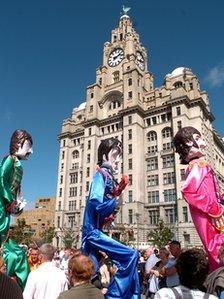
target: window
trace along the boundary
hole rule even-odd
[[[92,92],[90,95],[91,99],[92,98],[94,97],[94,93]]]
[[[59,201],[58,204],[58,211],[61,211],[61,201]]]
[[[91,149],[91,140],[88,140],[87,148],[88,150]]]
[[[159,210],[149,210],[149,221],[151,225],[155,225],[158,224],[159,220]]]
[[[129,91],[128,94],[128,99],[132,99],[132,91]]]
[[[167,202],[172,202],[176,201],[176,193],[175,189],[168,189],[164,190],[164,201]]]
[[[79,152],[80,151],[76,150],[72,152],[72,158],[75,159],[79,158]]]
[[[171,142],[167,142],[169,143],[163,143],[163,151],[169,151],[173,149],[173,143]]]
[[[166,223],[175,223],[176,217],[175,209],[171,208],[173,209],[166,209],[165,212],[165,217]]]
[[[90,163],[90,154],[87,154],[87,163]]]
[[[60,188],[59,191],[59,197],[63,196],[62,195],[62,188]]]
[[[187,234],[185,231],[183,235],[184,237],[184,242],[186,245],[185,246],[190,244],[190,234]]]
[[[181,115],[181,107],[179,106],[177,107],[176,108],[176,112],[177,116],[180,115]]]
[[[90,167],[87,167],[86,174],[87,177],[91,176],[90,175]]]
[[[147,178],[147,186],[157,186],[159,183],[159,179],[158,175],[148,175]]]
[[[68,226],[71,228],[73,228],[75,223],[75,217],[73,216],[68,216]]]
[[[129,144],[128,147],[128,154],[132,154],[132,144]]]
[[[132,159],[128,159],[128,169],[131,170],[132,168]]]
[[[129,184],[131,187],[133,179],[132,174],[129,174]]]
[[[75,187],[70,187],[69,192],[69,197],[74,197],[75,195]]]
[[[158,159],[156,156],[155,158],[151,158],[147,160],[147,171],[154,170],[158,169]]]
[[[60,216],[58,216],[57,219],[57,226],[59,229],[60,225]]]
[[[132,138],[132,129],[129,129],[128,132],[128,139],[131,140]]]
[[[176,89],[182,87],[183,85],[184,84],[180,81],[179,81],[175,83],[174,82],[174,86]]]
[[[134,210],[130,209],[129,208],[128,213],[129,224],[132,224],[133,222],[133,211]]]
[[[90,191],[89,190],[89,182],[87,180],[86,185],[86,192]]]
[[[163,156],[163,168],[173,167],[174,165],[174,156],[172,155],[165,155],[167,156]]]
[[[62,159],[64,159],[65,155],[65,151],[62,151]]]
[[[188,222],[188,212],[187,207],[183,207],[183,222],[186,222],[184,223]]]
[[[148,141],[156,141],[157,139],[157,135],[155,131],[150,131],[149,133],[148,131],[147,138],[148,136]]]
[[[152,116],[152,123],[153,125],[157,124],[157,119],[155,115],[153,118]]]
[[[62,163],[61,166],[61,171],[65,170],[64,169],[64,163]]]
[[[88,130],[88,134],[90,137],[91,133],[91,128],[89,128]]]
[[[179,131],[182,127],[182,122],[181,121],[177,121],[177,128]]]
[[[99,85],[102,85],[102,78],[99,78]]]
[[[63,184],[63,175],[61,175],[60,178],[60,184]]]
[[[76,172],[71,174],[70,175],[70,184],[78,183],[78,172]]]
[[[133,202],[133,194],[132,190],[129,190],[128,195],[128,201],[129,203]]]
[[[128,116],[128,124],[132,124],[132,116]]]
[[[66,141],[64,139],[63,142],[63,148],[66,144]]]
[[[190,90],[193,90],[193,83],[190,83],[189,86],[190,86]]]
[[[80,186],[80,188],[79,195],[82,196],[82,186]]]
[[[185,169],[181,169],[180,171],[181,181],[185,180]]]
[[[168,173],[164,173],[163,176],[163,183],[164,185],[169,184],[175,183],[175,174],[174,172],[170,172]]]
[[[172,137],[172,129],[170,128],[164,128],[162,131],[162,137],[165,138]]]
[[[153,146],[148,147],[148,152],[149,154],[156,153],[158,150],[157,145],[153,145]]]
[[[90,105],[90,109],[89,112],[92,113],[93,111],[93,105]]]
[[[131,86],[132,84],[132,78],[129,78],[128,81],[128,86]]]
[[[69,201],[69,208],[68,206],[69,211],[73,211],[76,210],[76,201],[72,200],[74,201]]]
[[[148,203],[159,203],[159,192],[157,189],[156,191],[152,191],[148,192]]]
[[[119,71],[117,71],[113,73],[113,77],[114,83],[119,82]]]

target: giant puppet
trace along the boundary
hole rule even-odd
[[[210,270],[213,270],[219,266],[218,252],[221,245],[224,244],[224,224],[224,209],[220,202],[222,199],[220,195],[218,183],[216,177],[212,168],[204,158],[205,154],[205,147],[206,145],[199,131],[193,127],[189,126],[188,127],[184,127],[178,131],[173,140],[176,151],[179,155],[181,164],[187,164],[188,166],[186,170],[186,179],[183,185],[182,190],[183,196],[189,205],[190,212],[197,231],[208,255],[209,260]]]
[[[24,130],[16,130],[11,137],[10,148],[10,153],[2,161],[0,165],[0,243],[3,253],[3,257],[6,263],[8,275],[16,279],[22,289],[25,284],[29,270],[28,264],[26,260],[25,254],[21,248],[14,241],[10,239],[9,233],[10,217],[11,215],[15,216],[21,214],[25,205],[25,202],[22,197],[21,188],[21,182],[23,174],[23,170],[21,160],[27,160],[32,151],[32,146],[33,142],[30,134]]]
[[[102,230],[104,224],[113,219],[114,215],[122,204],[119,197],[128,182],[124,176],[119,184],[114,178],[114,173],[117,169],[119,160],[122,150],[122,144],[117,138],[109,138],[102,141],[98,149],[98,168],[94,177],[93,178],[85,210],[83,224],[82,251],[93,259],[97,271],[98,269],[98,263],[99,251],[104,251],[117,267],[117,271],[115,275],[112,279],[105,297],[107,299],[136,299],[140,298],[140,290],[137,269],[137,264],[139,256],[138,252],[120,243],[104,234]]]

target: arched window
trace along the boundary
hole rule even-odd
[[[109,110],[116,109],[120,107],[121,106],[121,102],[117,100],[113,100],[110,104],[109,106]]]
[[[175,81],[174,86],[176,89],[182,87],[183,85],[184,84],[180,81],[177,82],[176,83]]]
[[[120,76],[119,75],[119,71],[115,71],[113,74],[114,83],[119,82]]]
[[[163,129],[162,132],[162,137],[165,138],[169,138],[170,137],[171,139],[172,135],[172,129],[168,127],[167,127]]]
[[[74,150],[72,153],[72,158],[75,159],[79,158],[79,151],[78,150]]]
[[[147,135],[148,141],[156,141],[157,139],[157,133],[154,131],[150,131],[150,133],[149,131]]]

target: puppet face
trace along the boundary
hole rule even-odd
[[[18,149],[15,154],[20,160],[27,160],[29,157],[31,153],[32,155],[33,151],[32,146],[29,140],[25,140],[22,146],[20,143]]]
[[[114,170],[112,171],[117,171],[118,169],[118,165],[120,161],[121,150],[120,147],[118,147],[111,149],[111,150],[108,154],[108,158],[107,162],[111,168]]]
[[[194,146],[192,141],[188,142],[187,145],[191,146],[191,150],[190,148],[188,155],[188,160],[191,160],[195,158],[199,158],[205,155],[205,150],[206,144],[204,140],[203,140],[201,135],[197,134],[193,134],[193,138],[198,147],[196,147]]]

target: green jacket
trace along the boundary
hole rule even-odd
[[[98,289],[90,283],[80,284],[82,285],[73,286],[72,288],[67,291],[63,292],[59,295],[58,299],[72,299],[76,298],[81,299],[103,299],[104,297],[104,296],[99,289]]]

